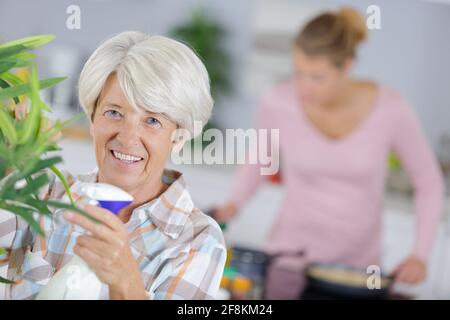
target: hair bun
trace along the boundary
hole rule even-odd
[[[344,18],[348,26],[351,28],[357,42],[361,42],[365,40],[367,36],[367,29],[365,20],[363,16],[356,10],[352,8],[348,7],[343,7],[337,12],[337,16]]]

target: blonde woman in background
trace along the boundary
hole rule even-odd
[[[302,291],[305,281],[302,270],[309,262],[338,263],[365,269],[370,265],[381,265],[381,239],[386,160],[391,151],[397,154],[413,185],[416,220],[416,238],[413,248],[393,272],[396,281],[413,284],[424,280],[443,204],[443,181],[437,163],[414,112],[405,100],[394,90],[384,85],[370,81],[357,80],[350,77],[357,47],[367,37],[364,18],[353,9],[346,8],[336,12],[324,13],[311,20],[296,37],[294,53],[295,77],[267,91],[261,99],[257,120],[258,128],[280,129],[280,156],[286,194],[281,208],[269,235],[265,249],[268,253],[304,251],[305,255],[300,258],[280,258],[270,265],[266,281],[266,299],[296,299]],[[266,178],[260,174],[260,165],[243,165],[235,176],[229,201],[214,212],[218,221],[227,221],[236,215]]]

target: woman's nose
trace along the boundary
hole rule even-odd
[[[130,145],[139,144],[140,138],[139,126],[139,122],[129,121],[123,121],[122,125],[119,127],[117,137],[116,137],[119,141],[120,142],[125,145]]]

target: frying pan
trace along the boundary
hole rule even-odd
[[[305,300],[318,299],[371,299],[375,300],[388,299],[390,295],[390,291],[394,281],[394,277],[381,274],[379,280],[380,287],[370,289],[368,285],[368,279],[374,275],[366,273],[366,270],[351,267],[342,264],[324,263],[312,263],[306,267],[306,274],[307,284],[300,298]]]

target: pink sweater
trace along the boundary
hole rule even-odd
[[[280,158],[282,177],[286,192],[283,203],[270,233],[266,246],[268,252],[304,250],[309,261],[345,263],[352,266],[365,268],[371,264],[381,264],[381,240],[383,204],[387,158],[392,150],[398,156],[414,187],[414,200],[416,219],[416,240],[411,253],[426,261],[431,251],[442,211],[444,190],[442,178],[437,162],[427,142],[414,112],[398,93],[384,86],[379,86],[375,105],[367,117],[358,127],[345,137],[335,140],[326,137],[305,117],[296,95],[294,81],[291,80],[270,90],[262,97],[257,117],[258,128],[280,129]],[[241,206],[252,196],[262,182],[268,177],[260,175],[260,165],[247,165],[240,166],[233,182],[231,199]]]

